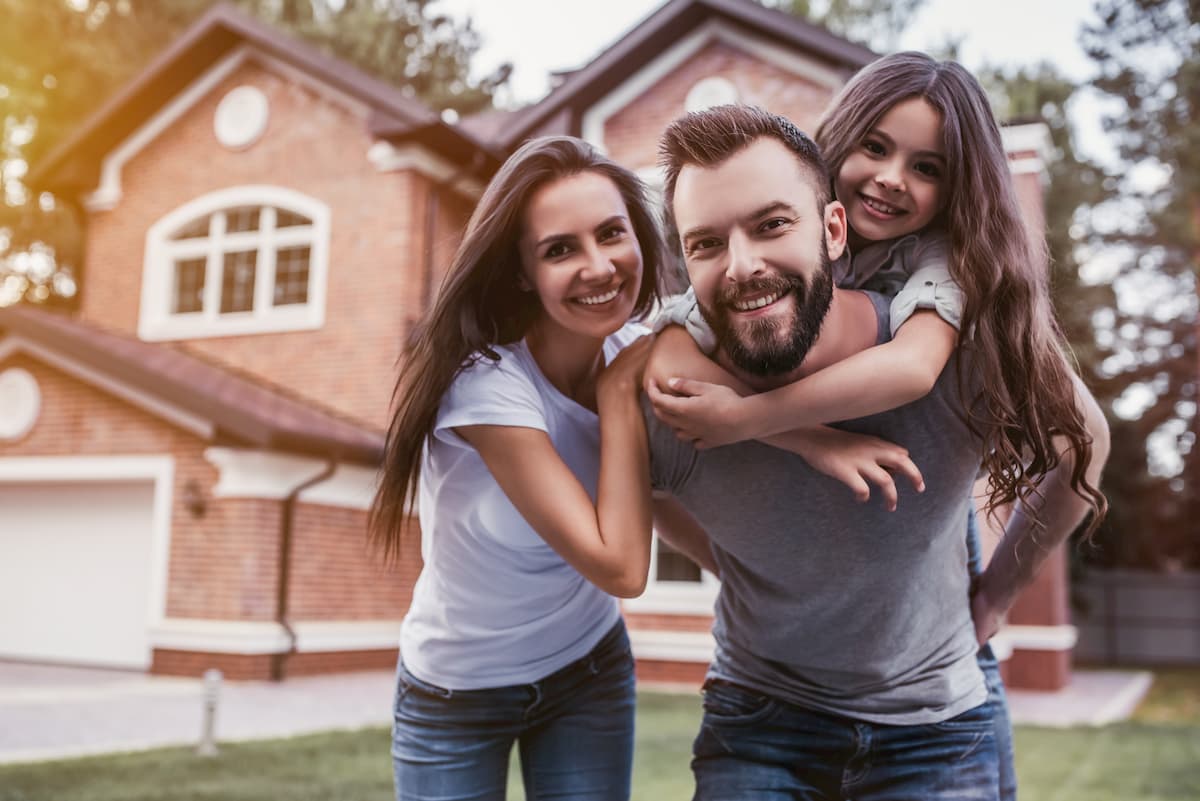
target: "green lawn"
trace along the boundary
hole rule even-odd
[[[270,741],[224,745],[216,759],[198,758],[188,749],[166,749],[141,753],[0,767],[0,801],[278,801],[386,801],[392,796],[387,732],[379,728]],[[1016,734],[1022,801],[1195,801],[1200,798],[1200,670],[1165,672],[1134,721],[1100,729],[1053,730],[1021,727]],[[645,693],[640,696],[634,799],[657,801],[691,798],[688,757],[699,714],[698,697]],[[515,774],[510,798],[522,798]]]

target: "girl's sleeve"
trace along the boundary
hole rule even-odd
[[[932,236],[916,244],[911,259],[912,271],[904,285],[892,301],[890,313],[892,336],[919,309],[932,309],[946,322],[956,329],[960,328],[964,301],[963,291],[951,276],[949,269],[949,248],[943,236]]]
[[[544,406],[531,377],[521,370],[514,355],[504,351],[499,362],[482,359],[463,369],[455,379],[442,401],[433,432],[435,438],[454,445],[465,446],[465,442],[452,430],[456,427],[474,425],[499,425],[530,428],[549,431]]]
[[[671,324],[683,326],[696,342],[700,350],[706,354],[712,354],[716,349],[716,338],[711,328],[701,315],[693,290],[690,286],[683,294],[674,296],[665,301],[661,309],[649,320],[652,330],[656,333]]]

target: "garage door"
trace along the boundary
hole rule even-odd
[[[151,661],[148,631],[151,572],[153,485],[152,481],[88,482],[61,483],[0,483],[0,658],[73,663],[146,669]]]

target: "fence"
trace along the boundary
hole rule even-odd
[[[1090,571],[1072,585],[1073,617],[1080,633],[1074,655],[1078,661],[1104,664],[1171,665],[1200,665],[1200,572],[1160,573],[1124,570]]]

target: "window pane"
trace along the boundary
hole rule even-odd
[[[204,216],[186,224],[179,229],[171,238],[177,240],[208,237],[209,233],[210,217]]]
[[[172,302],[172,313],[177,314],[201,311],[203,306],[203,295],[205,282],[206,258],[176,260],[175,265],[175,284]]]
[[[238,207],[226,211],[226,233],[257,231],[259,226],[260,207]]]
[[[311,220],[299,214],[283,209],[276,209],[276,227],[280,228],[309,225],[311,224]]]
[[[273,302],[275,306],[306,303],[308,298],[308,290],[310,251],[308,246],[281,249],[277,252],[274,297]]]
[[[661,539],[657,539],[657,566],[655,580],[660,581],[668,581],[701,582],[701,569],[693,562],[681,553],[673,548]]]
[[[253,307],[257,251],[232,252],[224,254],[220,313],[229,313],[251,311]]]

